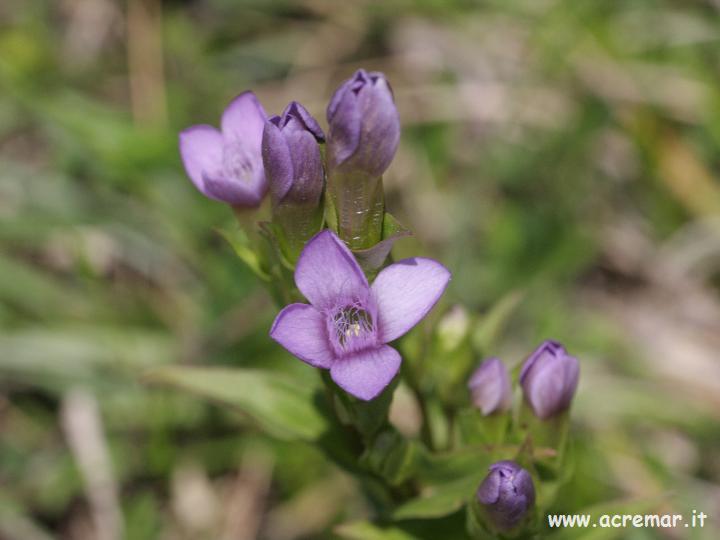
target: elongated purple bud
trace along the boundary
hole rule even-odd
[[[535,501],[535,490],[531,475],[514,461],[499,461],[490,466],[489,473],[479,487],[476,496],[485,517],[496,530],[502,532],[508,532],[520,525],[528,515]]]
[[[557,341],[548,340],[542,343],[525,362],[520,375],[520,381],[526,401],[530,406],[537,417],[541,419],[547,419],[568,409],[574,396],[577,387],[579,375],[579,364],[577,359],[569,355],[563,346]]]
[[[291,102],[281,116],[271,117],[265,124],[262,142],[262,155],[265,171],[269,184],[272,204],[273,222],[280,226],[280,241],[286,255],[293,263],[306,242],[319,231],[322,224],[322,211],[321,200],[324,184],[324,172],[319,144],[324,142],[324,134],[315,119],[298,102]]]
[[[354,250],[371,247],[381,240],[384,211],[384,198],[381,178],[393,159],[399,143],[400,123],[390,86],[382,73],[359,70],[337,89],[327,109],[329,129],[327,152],[329,190],[337,215],[339,236]]]
[[[478,408],[484,416],[509,410],[512,399],[512,390],[509,376],[506,366],[497,358],[490,358],[482,363],[474,372],[468,382],[474,406]]]

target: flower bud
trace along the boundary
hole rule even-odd
[[[485,416],[495,413],[501,413],[509,410],[512,400],[512,390],[508,372],[504,364],[497,358],[490,358],[482,363],[473,373],[468,383],[473,403],[481,412]]]
[[[479,487],[476,496],[485,517],[496,530],[502,532],[508,532],[520,525],[527,516],[535,501],[535,489],[530,473],[513,461],[500,461],[490,466],[489,473]]]
[[[329,191],[337,214],[339,235],[353,249],[362,249],[371,247],[381,240],[384,211],[384,200],[381,177],[394,157],[399,142],[400,126],[398,114],[389,84],[381,73],[358,70],[351,79],[347,80],[337,89],[327,109],[327,117],[329,126],[328,149],[328,163]]]
[[[394,156],[399,142],[400,127],[399,118],[390,86],[382,73],[358,70],[351,79],[344,82],[336,91],[327,109],[327,117],[329,126],[328,159],[329,168],[360,169],[372,178],[380,177],[388,167]]]
[[[541,419],[547,419],[566,410],[570,405],[578,384],[579,372],[579,365],[577,359],[567,354],[566,350],[559,342],[548,340],[541,344],[525,362],[520,375],[520,381],[526,401],[530,406],[537,417]]]
[[[280,242],[287,257],[294,262],[307,241],[321,229],[323,210],[320,203],[324,184],[324,174],[319,143],[324,142],[324,134],[315,119],[298,102],[291,102],[280,116],[274,116],[265,123],[262,144],[262,158],[271,193],[273,220],[280,228]]]

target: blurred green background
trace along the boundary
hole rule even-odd
[[[720,538],[720,6],[719,1],[466,0],[307,1],[3,0],[0,6],[0,536],[3,540],[333,538],[338,524],[368,516],[356,485],[310,446],[270,439],[245,417],[186,394],[144,384],[142,373],[161,364],[245,365],[292,372],[300,384],[316,372],[286,354],[266,337],[276,307],[216,230],[234,223],[230,209],[200,196],[185,176],[177,151],[177,132],[193,123],[217,123],[225,104],[240,91],[253,88],[268,111],[277,114],[290,99],[298,99],[324,124],[324,108],[335,86],[359,67],[384,71],[393,86],[404,129],[398,156],[385,177],[389,210],[416,233],[396,246],[397,254],[439,257],[455,274],[441,310],[458,301],[479,315],[506,299],[521,299],[489,352],[516,366],[543,338],[559,338],[581,362],[581,384],[574,404],[575,472],[554,507],[560,513],[623,499],[653,501],[652,511],[709,514],[705,529],[564,531],[574,538]],[[406,421],[413,409],[399,399],[395,417]]]

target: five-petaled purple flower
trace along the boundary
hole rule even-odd
[[[505,532],[510,531],[520,524],[527,515],[535,500],[535,490],[531,475],[514,461],[507,460],[494,463],[489,469],[489,473],[480,486],[476,495],[478,501],[481,505],[492,524],[497,530]]]
[[[540,345],[525,362],[520,374],[520,380],[526,400],[538,418],[545,419],[560,413],[569,407],[577,387],[579,376],[579,364],[577,359],[569,355],[563,346],[557,341],[547,340]]]
[[[400,261],[383,269],[370,287],[364,274],[346,245],[330,229],[319,233],[308,242],[298,260],[295,271],[295,283],[310,304],[290,304],[277,315],[270,332],[271,337],[300,359],[316,367],[328,369],[333,380],[347,392],[363,400],[372,400],[387,386],[399,370],[401,358],[398,352],[387,344],[403,335],[418,323],[436,303],[448,284],[450,273],[443,265],[431,259],[413,258]]]
[[[379,72],[367,72],[361,69],[337,89],[327,108],[327,118],[329,126],[328,149],[328,168],[359,169],[372,178],[380,177],[390,165],[398,146],[400,133],[400,124],[391,89],[383,74]]]
[[[200,192],[210,198],[221,201],[236,207],[257,207],[267,191],[267,187],[261,153],[261,144],[264,126],[267,116],[262,106],[253,93],[248,91],[237,96],[224,111],[221,120],[221,131],[209,125],[197,125],[189,127],[180,133],[180,152],[187,174]]]
[[[504,364],[497,358],[490,358],[482,363],[473,373],[470,378],[468,384],[471,394],[473,404],[480,409],[482,414],[486,416],[495,413],[506,412],[510,407],[512,399],[512,392],[509,374]]]

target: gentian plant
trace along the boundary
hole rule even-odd
[[[372,509],[369,522],[343,524],[337,534],[350,538],[423,535],[423,520],[443,523],[448,528],[444,538],[532,538],[542,533],[541,513],[548,508],[570,469],[569,411],[578,384],[579,362],[557,341],[548,340],[512,369],[495,356],[477,365],[477,359],[491,351],[488,328],[497,328],[507,308],[488,314],[489,323],[457,305],[430,316],[451,282],[451,270],[436,260],[418,256],[393,262],[391,251],[396,241],[409,233],[385,208],[382,176],[391,164],[400,140],[400,122],[391,87],[382,73],[359,70],[336,90],[327,108],[327,130],[299,103],[291,102],[280,115],[268,116],[253,93],[245,92],[233,100],[222,115],[221,130],[204,124],[191,127],[180,133],[180,152],[188,177],[203,195],[230,205],[239,216],[239,229],[224,233],[242,260],[259,276],[275,300],[279,311],[268,332],[271,339],[310,368],[306,385],[276,371],[174,367],[154,373],[156,380],[181,386],[241,408],[272,436],[313,443],[338,465],[355,476]],[[389,418],[393,395],[400,385],[416,401],[421,418],[417,432],[401,431]],[[270,205],[261,204],[269,191]]]

